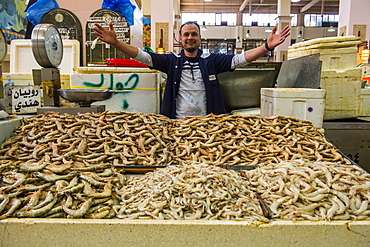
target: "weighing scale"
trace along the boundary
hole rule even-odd
[[[60,76],[60,70],[57,68],[61,63],[63,56],[63,45],[60,33],[55,25],[51,24],[39,24],[34,27],[31,35],[32,51],[36,61],[42,68],[33,70],[34,85],[41,85],[44,93],[44,106],[37,108],[37,114],[42,114],[48,112],[56,112],[73,114],[91,112],[101,112],[105,111],[105,105],[90,105],[94,102],[108,99],[112,97],[114,91],[96,89],[92,90],[88,89],[61,89]],[[67,106],[61,106],[60,96],[65,99],[79,105]]]
[[[83,65],[83,47],[82,28],[81,23],[78,17],[74,13],[69,10],[61,8],[56,8],[51,10],[44,14],[42,18],[41,23],[47,23],[52,24],[56,26],[63,40],[75,40],[79,41],[80,53],[80,64]]]

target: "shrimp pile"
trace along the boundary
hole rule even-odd
[[[314,127],[310,121],[297,119],[291,117],[277,116],[267,117],[232,115],[209,115],[204,117],[189,117],[174,121],[171,130],[171,136],[175,141],[173,144],[173,161],[178,163],[189,162],[199,162],[216,165],[260,165],[272,163],[278,163],[291,160],[297,153],[309,161],[320,161],[344,163],[347,162],[333,145],[327,142],[323,135]]]
[[[23,120],[23,125],[15,129],[13,136],[0,145],[0,159],[24,162],[34,159],[40,161],[46,157],[50,157],[50,161],[57,165],[73,162],[93,164],[108,163],[118,166],[167,166],[177,164],[197,162],[215,165],[259,165],[291,160],[294,155],[301,154],[306,160],[345,163],[346,161],[334,146],[328,142],[313,126],[311,122],[282,116],[267,117],[231,115],[211,115],[199,117],[190,117],[173,121],[161,115],[123,112],[105,112],[103,113],[88,113],[75,115],[51,113],[38,115],[34,117]]]
[[[81,162],[90,164],[105,163],[115,164],[115,166],[124,165],[129,165],[164,166],[167,162],[168,153],[166,139],[172,139],[166,135],[166,130],[170,122],[168,118],[160,115],[122,112],[106,112],[102,113],[89,113],[74,115],[53,113],[41,114],[31,118],[27,118],[23,119],[23,124],[15,129],[13,136],[0,145],[0,159],[27,161],[32,159],[41,160],[46,156],[50,156],[50,161],[56,164],[61,164],[69,162]]]
[[[259,195],[264,201],[269,211],[269,218],[273,219],[294,220],[368,220],[370,213],[369,200],[370,202],[370,174],[355,165],[346,165],[334,163],[322,162],[310,162],[299,160],[289,161],[263,166],[251,171],[240,171],[240,175],[244,176],[249,182],[250,189]]]
[[[161,115],[123,112],[72,114],[47,113],[24,119],[22,125],[16,128],[12,136],[0,145],[0,219],[11,217],[110,218],[135,219],[147,218],[154,219],[192,219],[249,220],[266,222],[270,219],[299,219],[322,220],[345,219],[367,219],[369,214],[369,176],[354,166],[344,165],[347,161],[333,145],[308,121],[282,116],[266,117],[231,115],[209,115],[202,117],[189,117],[177,120],[171,120]],[[127,181],[121,170],[122,166],[139,166],[154,166],[158,169],[139,178],[134,178]],[[240,171],[242,176],[220,167],[224,166],[249,165],[260,165],[256,171]],[[302,161],[294,161],[298,155]]]
[[[0,160],[0,219],[4,219],[8,217],[31,218],[39,217],[48,218],[113,218],[115,215],[113,208],[114,205],[119,204],[120,200],[115,191],[121,188],[125,183],[126,177],[115,170],[111,164],[99,164],[88,166],[81,165],[77,166],[71,163],[60,165],[54,165],[48,160],[44,160],[40,162],[33,160],[23,163]]]
[[[132,178],[127,181],[127,185],[117,192],[122,198],[121,206],[114,206],[117,218],[126,219],[193,220],[246,220],[268,222],[268,219],[263,216],[263,212],[259,202],[254,193],[250,190],[245,180],[235,172],[211,165],[194,163],[172,166],[155,170],[140,177]]]

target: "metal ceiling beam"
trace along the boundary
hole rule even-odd
[[[321,1],[322,0],[312,0],[312,1],[303,7],[301,8],[300,12],[302,13],[306,11],[312,7],[317,3]]]
[[[321,7],[321,15],[325,14],[324,13],[324,0],[322,0]]]
[[[245,8],[249,1],[253,1],[251,0],[244,0],[239,9],[240,12],[242,12]]]

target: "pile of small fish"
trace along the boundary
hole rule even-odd
[[[120,112],[105,112],[101,113],[88,113],[75,115],[52,113],[43,114],[30,118],[24,118],[23,125],[15,129],[13,136],[0,145],[0,159],[25,162],[32,159],[41,160],[46,156],[50,156],[51,162],[64,163],[71,161],[86,162],[90,164],[109,163],[117,167],[122,166],[166,166],[177,164],[197,162],[215,165],[258,165],[291,160],[294,155],[300,154],[310,161],[320,161],[345,163],[346,161],[334,146],[326,141],[324,137],[313,126],[311,122],[282,116],[268,117],[229,115],[210,115],[199,117],[190,117],[173,121],[159,114],[151,114]]]
[[[267,207],[268,211],[266,217],[273,219],[294,220],[368,220],[370,215],[370,209],[369,205],[370,197],[370,174],[355,165],[345,165],[336,163],[320,162],[309,162],[298,159],[294,161],[289,161],[263,166],[251,171],[240,171],[240,175],[244,176],[249,182],[248,186],[253,191],[259,195]]]
[[[88,166],[71,162],[64,164],[53,164],[49,159],[39,162],[33,159],[23,163],[0,160],[0,219],[11,217],[23,217],[32,218],[36,217],[53,218],[111,218],[115,216],[113,206],[119,204],[120,200],[115,191],[121,188],[126,182],[126,177],[115,170],[111,164],[106,164],[102,163]]]
[[[249,188],[246,181],[234,171],[230,171],[216,166],[204,164],[194,163],[166,167],[158,169],[154,172],[150,172],[140,177],[132,178],[127,181],[127,185],[117,192],[122,198],[121,206],[114,206],[117,218],[126,219],[193,220],[246,220],[268,222],[268,219],[263,216],[262,209],[259,201],[254,194]]]

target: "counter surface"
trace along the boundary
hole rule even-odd
[[[115,219],[99,220],[77,219],[15,219],[11,218],[0,221],[0,232],[1,246],[125,246],[257,246],[323,246],[327,247],[334,246],[370,246],[370,221],[335,221],[331,222],[287,221],[277,221],[267,224],[258,224],[246,221],[185,221],[135,220],[125,220]]]

